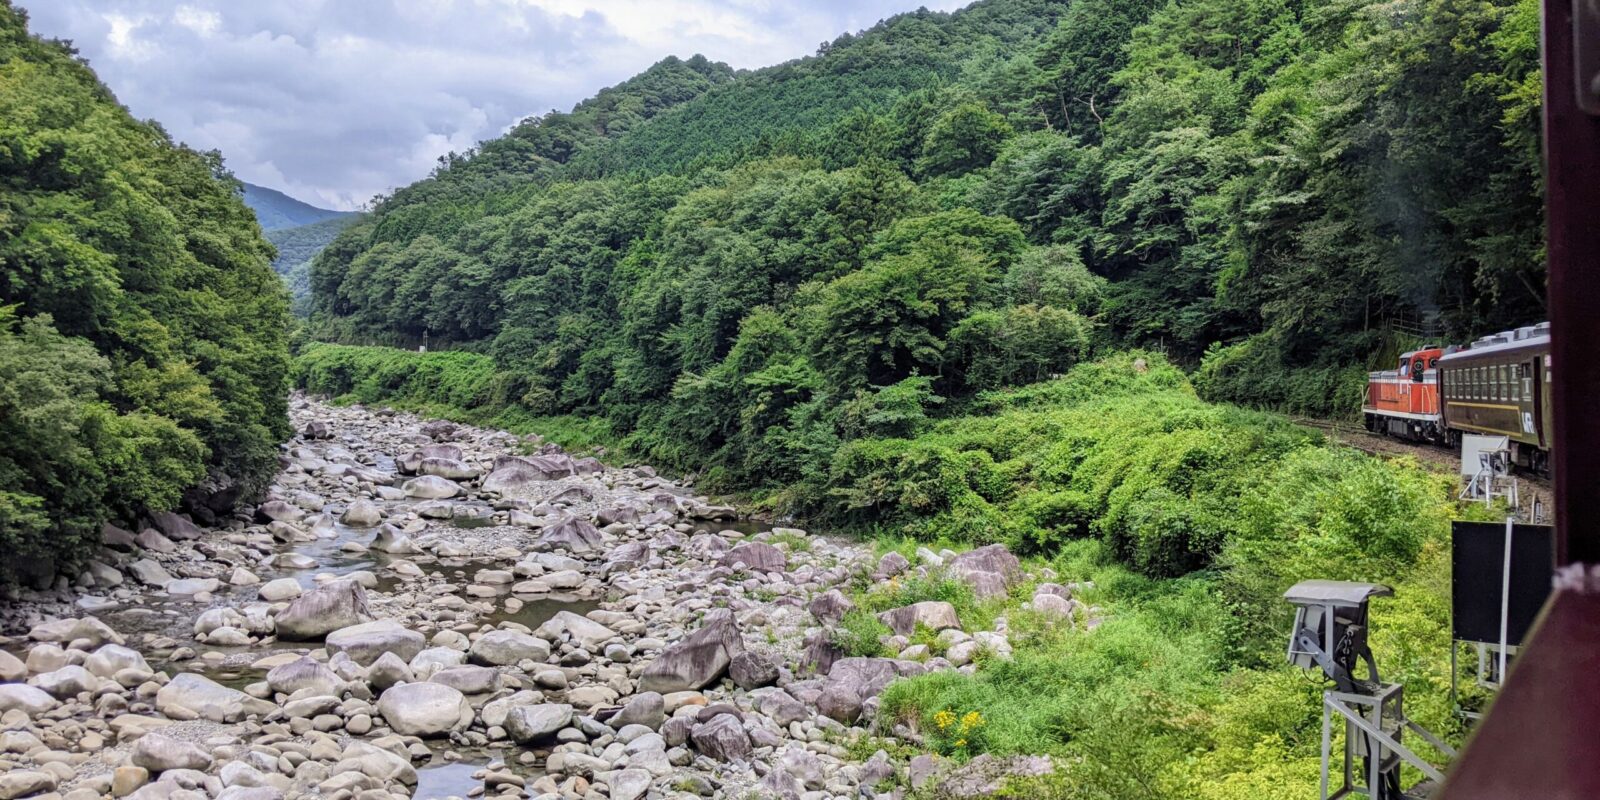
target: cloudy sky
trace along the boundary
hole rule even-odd
[[[71,40],[134,115],[158,120],[176,137],[199,149],[220,149],[237,176],[329,208],[358,208],[374,195],[426,175],[440,155],[497,135],[522,116],[569,107],[597,90],[625,79],[665,56],[702,54],[744,69],[764,66],[814,52],[817,44],[918,6],[950,11],[971,0],[192,0],[17,0],[30,14],[34,33]]]

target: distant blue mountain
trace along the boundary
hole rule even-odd
[[[308,204],[275,190],[244,182],[244,202],[255,212],[262,230],[268,231],[299,226],[339,217],[347,216],[353,213],[320,208]]]

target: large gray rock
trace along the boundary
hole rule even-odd
[[[483,706],[480,715],[481,721],[485,727],[503,727],[511,711],[522,706],[539,705],[543,703],[543,695],[538,692],[527,690],[521,690],[509,696],[490,701]]]
[[[108,642],[124,645],[125,639],[103,622],[93,617],[63,619],[37,624],[29,631],[28,638],[40,642],[54,642],[64,644],[79,640],[87,640],[92,647]]]
[[[447,647],[438,646],[429,648],[421,652],[410,660],[407,665],[417,678],[424,680],[433,673],[446,668],[463,664],[467,661],[467,653]]]
[[[787,773],[801,783],[806,789],[815,791],[823,788],[827,775],[823,765],[815,754],[803,749],[792,748],[784,751],[779,760],[780,771]]]
[[[68,699],[84,692],[94,692],[101,684],[101,680],[82,666],[69,665],[34,676],[32,683],[58,699]]]
[[[1023,577],[1020,562],[1004,545],[996,543],[960,554],[949,560],[948,567],[951,572],[972,586],[976,594],[981,598],[1003,595]]]
[[[408,757],[364,741],[352,741],[346,747],[340,758],[330,771],[336,776],[345,772],[357,772],[371,779],[384,782],[394,781],[413,787],[418,783],[418,776]]]
[[[811,614],[822,623],[829,625],[836,624],[851,610],[856,606],[839,589],[831,589],[813,598],[807,607]]]
[[[144,768],[153,774],[177,769],[204,771],[209,769],[214,761],[208,752],[197,745],[159,733],[147,733],[134,742],[130,761],[136,766]]]
[[[664,698],[659,692],[646,691],[635,695],[614,715],[608,721],[609,726],[619,730],[631,724],[643,725],[653,730],[658,730],[665,721]]]
[[[863,705],[863,698],[848,685],[827,685],[816,699],[816,705],[819,713],[844,725],[854,724],[860,717]]]
[[[616,633],[604,625],[572,612],[563,610],[556,613],[536,630],[537,636],[559,642],[563,636],[569,637],[577,643],[591,650],[608,641],[617,637]]]
[[[265,501],[255,509],[256,520],[262,523],[269,523],[274,521],[297,522],[305,516],[305,511],[299,507],[278,499]]]
[[[268,602],[279,602],[293,599],[302,596],[304,592],[303,587],[294,578],[279,578],[263,584],[258,590],[260,598]]]
[[[903,636],[910,636],[919,625],[935,632],[947,629],[960,629],[961,624],[956,611],[950,603],[939,601],[924,601],[880,613],[877,618],[897,634]]]
[[[695,726],[690,733],[690,740],[696,749],[705,755],[716,760],[726,762],[749,759],[752,751],[750,740],[737,716],[732,714],[722,714]]]
[[[414,670],[396,654],[391,652],[380,655],[367,670],[366,680],[372,687],[381,691],[400,683],[408,683],[417,681]]]
[[[460,427],[456,423],[446,420],[436,420],[425,422],[420,428],[421,433],[436,441],[445,441],[456,438],[460,431]]]
[[[454,497],[462,493],[462,489],[460,485],[451,480],[433,475],[425,475],[407,481],[402,485],[402,489],[408,497],[420,499],[442,499]]]
[[[809,719],[811,715],[805,706],[786,691],[778,690],[762,696],[758,704],[759,711],[784,728],[792,723]]]
[[[1037,777],[1047,775],[1055,771],[1055,764],[1049,756],[1037,755],[1020,755],[1007,758],[997,758],[985,752],[964,764],[955,767],[939,781],[937,790],[940,797],[955,798],[987,798],[1001,796],[1009,783],[1016,778]]]
[[[307,656],[302,656],[294,661],[271,668],[265,676],[270,689],[275,693],[290,694],[310,688],[318,695],[337,693],[340,681],[337,675],[325,665]]]
[[[476,695],[487,694],[496,690],[498,682],[498,671],[487,667],[466,665],[442,669],[430,676],[428,681],[448,686],[468,695]]]
[[[708,613],[702,627],[682,640],[667,647],[644,671],[639,680],[638,691],[654,691],[664,693],[701,689],[719,680],[726,672],[734,656],[744,652],[743,640],[733,616],[723,608]]]
[[[201,537],[205,532],[186,517],[167,511],[151,512],[150,517],[155,527],[163,534],[172,540],[193,540]]]
[[[0,682],[14,682],[24,680],[28,674],[27,668],[22,660],[8,652],[0,651]]]
[[[1031,604],[1033,610],[1051,618],[1066,619],[1073,616],[1075,601],[1054,593],[1038,593],[1033,598]]]
[[[407,628],[395,621],[386,619],[363,623],[341,628],[327,635],[325,641],[330,654],[345,653],[355,662],[363,666],[372,665],[383,653],[393,653],[407,663],[425,648],[426,640],[422,633]]]
[[[158,531],[147,528],[139,532],[135,537],[135,542],[137,546],[147,551],[164,554],[170,554],[176,551],[176,544]]]
[[[891,551],[880,558],[878,566],[874,573],[874,578],[885,579],[899,575],[910,569],[910,562],[903,554]]]
[[[470,648],[469,657],[474,663],[498,666],[511,666],[525,659],[543,663],[549,658],[551,651],[550,644],[540,637],[509,630],[495,630],[483,634]]]
[[[503,464],[497,458],[496,467],[482,480],[481,489],[487,493],[495,493],[509,498],[530,493],[534,487],[546,480],[543,473],[522,459],[514,459]]]
[[[421,552],[411,539],[393,525],[384,524],[380,528],[368,548],[394,555],[415,554]]]
[[[189,578],[185,579],[176,579],[169,582],[162,588],[170,594],[186,596],[213,593],[221,587],[221,582],[214,578]]]
[[[637,523],[641,515],[641,510],[633,505],[620,505],[596,510],[596,524],[603,526],[619,523]]]
[[[19,709],[32,716],[44,713],[57,706],[57,700],[48,693],[39,688],[22,684],[0,684],[0,714],[13,709]]]
[[[844,651],[834,640],[830,630],[820,629],[808,635],[804,640],[800,663],[801,670],[818,674],[826,675],[836,661],[844,657]]]
[[[136,579],[145,584],[158,587],[164,586],[175,579],[157,562],[152,559],[146,558],[137,560],[128,565],[128,570]]]
[[[458,459],[431,457],[422,459],[417,468],[417,472],[422,475],[430,475],[457,481],[475,479],[481,474],[480,470]]]
[[[568,514],[544,530],[535,544],[536,548],[544,549],[563,550],[574,553],[585,553],[598,550],[603,546],[603,541],[598,529],[588,521]]]
[[[782,551],[773,545],[760,542],[748,542],[734,547],[722,556],[719,563],[723,566],[732,567],[743,564],[747,569],[758,572],[783,572],[786,568],[786,558]]]
[[[851,657],[840,659],[834,663],[828,673],[828,686],[840,686],[846,688],[864,700],[876,696],[891,682],[903,673],[893,659],[877,658]]]
[[[84,665],[90,672],[99,677],[110,678],[123,669],[136,669],[146,673],[151,671],[148,664],[142,655],[133,649],[115,644],[105,644],[86,658]]]
[[[775,684],[779,677],[779,668],[773,659],[765,654],[752,651],[745,651],[732,657],[728,671],[729,676],[737,686],[747,691]]]
[[[0,800],[11,800],[55,791],[59,782],[55,774],[42,770],[33,770],[13,769],[0,776]]]
[[[443,735],[468,728],[474,718],[474,712],[466,698],[459,690],[440,684],[423,682],[396,685],[383,692],[376,705],[378,711],[393,730],[398,734],[425,737]]]
[[[342,524],[352,527],[372,527],[377,525],[382,521],[384,514],[382,508],[372,501],[362,499],[354,501],[343,513],[339,519]]]
[[[504,725],[509,736],[518,743],[525,744],[548,738],[569,725],[573,717],[573,706],[565,704],[541,704],[520,706],[511,709],[506,717]]]
[[[155,704],[157,710],[175,718],[185,718],[184,710],[201,718],[220,723],[236,722],[248,716],[266,714],[277,708],[274,704],[251,697],[243,692],[220,685],[200,675],[192,673],[180,673],[157,692]]]
[[[652,782],[652,776],[649,771],[639,768],[628,768],[613,772],[609,778],[609,800],[640,800],[646,796]]]
[[[314,589],[293,600],[275,619],[278,638],[290,641],[312,640],[323,637],[334,631],[373,620],[364,588],[354,581],[338,580]]]
[[[409,475],[417,474],[423,461],[430,458],[460,460],[463,456],[463,451],[459,446],[448,444],[435,444],[425,446],[411,453],[396,460],[396,465],[400,472]]]
[[[602,567],[602,571],[607,577],[616,573],[639,568],[649,561],[651,556],[650,546],[644,542],[628,542],[614,548],[606,554],[605,561]]]

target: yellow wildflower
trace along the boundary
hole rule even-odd
[[[941,710],[934,715],[933,720],[936,726],[942,731],[948,729],[955,721],[955,717],[949,710]]]

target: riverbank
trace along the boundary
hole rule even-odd
[[[284,468],[261,506],[208,527],[164,513],[136,532],[108,528],[105,549],[72,586],[21,597],[0,611],[7,638],[0,656],[1,796],[228,798],[465,796],[574,798],[894,796],[940,769],[931,758],[907,759],[922,736],[911,726],[885,726],[868,739],[880,692],[896,678],[940,671],[964,672],[1010,651],[1004,613],[964,621],[947,601],[920,601],[875,615],[885,635],[872,656],[851,656],[838,629],[860,586],[948,577],[987,597],[1009,598],[1034,584],[1004,548],[877,557],[867,545],[755,524],[644,467],[618,468],[527,437],[360,406],[338,407],[296,396],[291,411],[298,436],[284,446]],[[1088,618],[1067,587],[1047,585],[1033,602],[1070,627]],[[1048,770],[1049,761],[999,765],[984,759],[959,774],[983,784],[1012,769]]]

